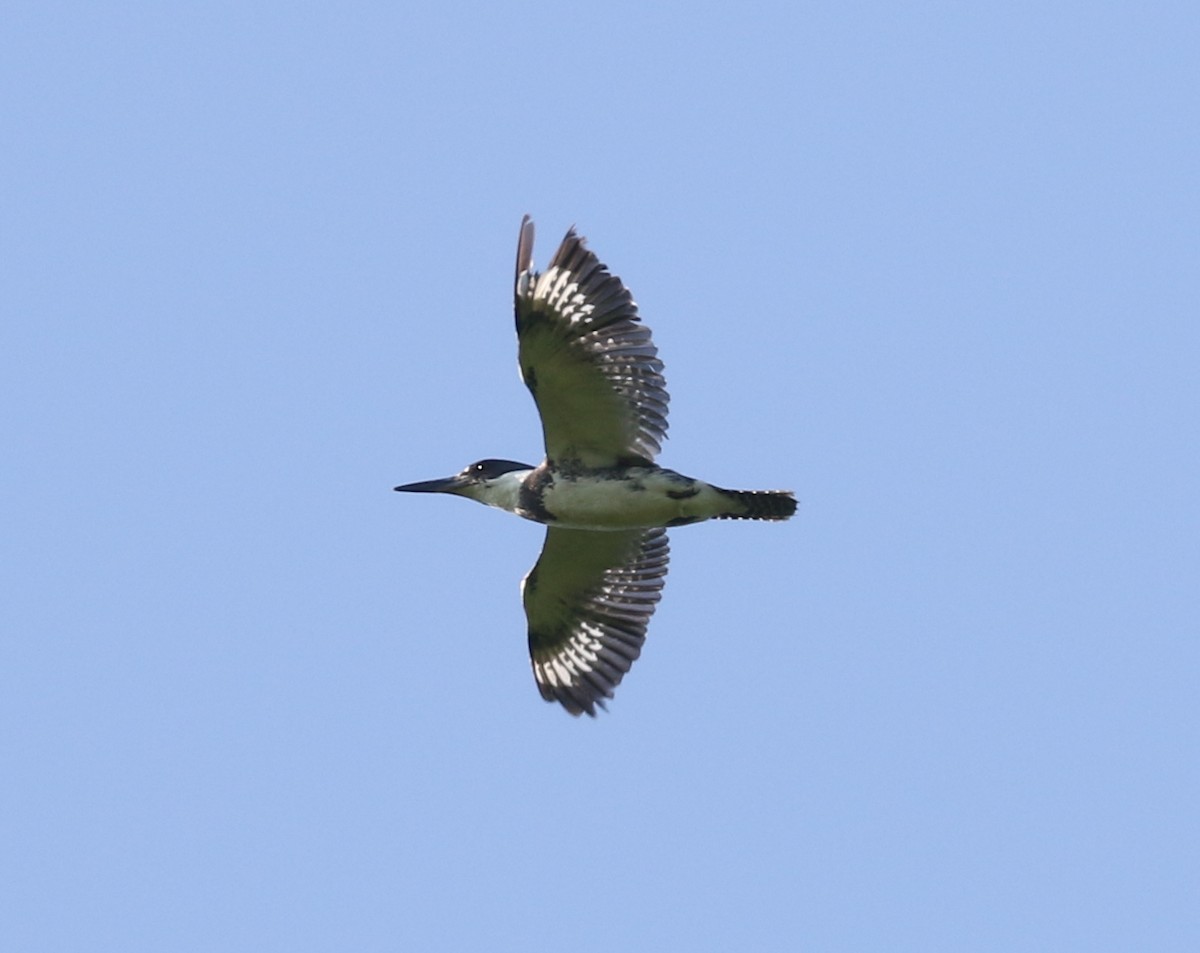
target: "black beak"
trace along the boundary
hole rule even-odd
[[[412,483],[394,487],[394,491],[409,492],[435,493],[442,492],[454,492],[464,486],[460,476],[446,478]]]

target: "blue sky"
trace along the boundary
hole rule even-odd
[[[1200,17],[1191,4],[449,4],[81,4],[9,3],[0,51],[5,146],[0,153],[0,395],[7,464],[0,469],[0,869],[0,946],[23,951],[625,950],[1182,950],[1199,946],[1200,573],[1199,68]],[[526,211],[538,222],[540,265],[572,223],[633,290],[665,360],[674,416],[662,463],[726,486],[794,488],[802,509],[787,525],[711,523],[672,533],[672,571],[645,650],[605,717],[577,720],[540,701],[529,671],[517,584],[540,550],[541,528],[460,500],[394,495],[393,484],[446,475],[479,456],[540,459],[539,423],[516,373],[510,297],[517,226]]]

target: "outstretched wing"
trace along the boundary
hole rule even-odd
[[[548,528],[540,558],[521,584],[533,670],[542,698],[561,703],[572,715],[595,714],[595,705],[603,706],[641,651],[649,621],[661,596],[668,567],[669,546],[664,529],[613,532]]]
[[[648,328],[641,323],[635,302],[619,278],[611,274],[573,229],[568,232],[545,274],[532,271],[533,223],[527,215],[522,222],[516,267],[515,308],[521,375],[537,404],[542,421],[547,458],[553,461],[578,461],[591,468],[654,460],[666,435],[668,396],[660,362]]]

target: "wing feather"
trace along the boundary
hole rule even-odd
[[[606,532],[549,527],[539,560],[522,583],[533,672],[541,695],[546,701],[557,701],[573,715],[594,714],[597,704],[602,708],[640,653],[649,621],[661,596],[668,567],[669,547],[665,529]]]
[[[641,322],[633,296],[571,229],[567,234],[545,273],[532,271],[533,224],[527,215],[522,224],[518,246],[515,306],[521,376],[536,401],[542,421],[547,457],[556,462],[577,461],[590,468],[654,460],[666,436],[668,399],[661,361],[648,329]]]

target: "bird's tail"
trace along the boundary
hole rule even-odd
[[[721,494],[730,501],[731,505],[728,511],[717,514],[716,519],[728,519],[786,520],[796,513],[797,502],[792,491],[741,491],[720,489]]]

